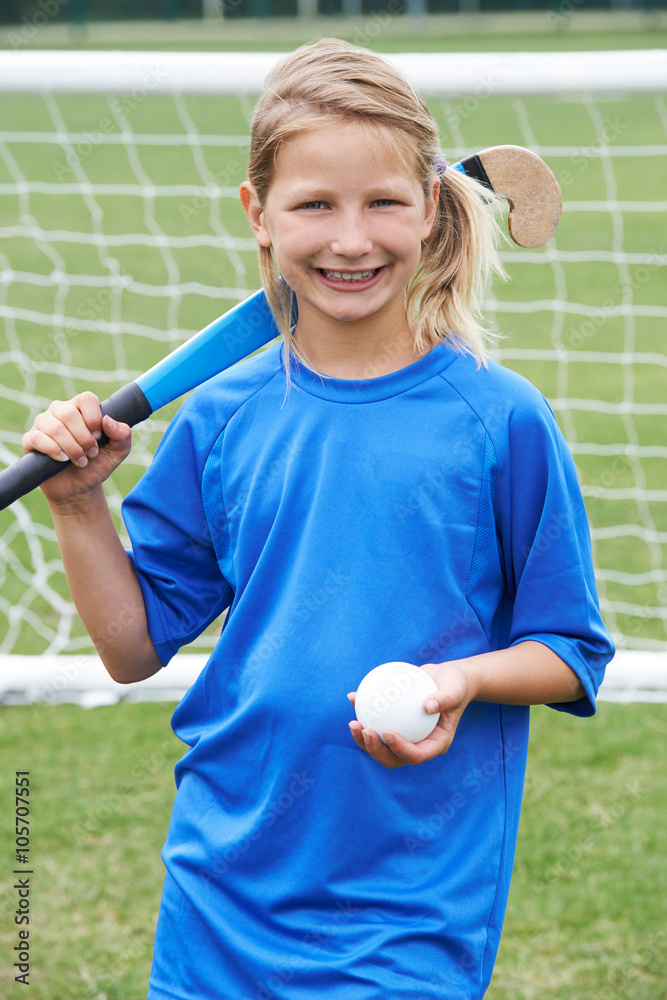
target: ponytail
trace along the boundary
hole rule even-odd
[[[423,247],[421,264],[406,293],[406,313],[411,324],[416,348],[420,354],[447,338],[476,357],[478,364],[486,366],[487,347],[499,338],[483,323],[482,308],[491,279],[494,275],[507,279],[498,251],[499,243],[505,239],[496,217],[503,201],[491,191],[475,180],[449,167],[440,177],[439,201],[433,228]]]

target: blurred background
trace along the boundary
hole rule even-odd
[[[50,17],[54,23],[70,22],[76,24],[100,21],[206,19],[221,17],[233,19],[248,18],[335,16],[355,16],[376,12],[405,13],[415,17],[427,14],[478,14],[513,11],[519,12],[555,10],[558,5],[552,0],[293,0],[68,0],[64,2],[45,0],[3,0],[0,10],[0,23],[19,24],[25,17],[28,21],[39,11],[46,13],[52,8],[54,12]],[[665,8],[665,0],[586,0],[572,5],[590,11],[626,11],[636,10],[648,12]]]

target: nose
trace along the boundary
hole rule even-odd
[[[344,213],[336,219],[330,243],[332,253],[337,256],[343,256],[351,260],[355,260],[371,252],[373,245],[363,213]]]

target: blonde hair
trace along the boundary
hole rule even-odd
[[[359,122],[390,135],[400,155],[409,152],[410,168],[415,170],[426,197],[430,197],[439,149],[438,129],[423,100],[397,70],[374,53],[338,39],[325,39],[299,48],[276,65],[265,80],[264,91],[253,114],[248,174],[261,206],[265,204],[280,147],[292,137],[333,121]],[[458,349],[470,350],[480,365],[486,365],[487,342],[496,336],[483,324],[481,305],[491,275],[506,277],[496,249],[502,236],[494,210],[500,200],[480,183],[449,167],[440,177],[440,193],[434,226],[423,244],[420,264],[405,293],[406,315],[417,353],[422,354],[450,336]],[[259,245],[259,268],[266,295],[289,350],[284,353],[289,384],[289,352],[307,362],[299,350],[291,330],[294,317],[291,291],[280,278],[271,249]]]

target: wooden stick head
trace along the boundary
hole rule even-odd
[[[510,145],[489,147],[477,154],[483,165],[495,193],[507,199],[510,205],[508,225],[510,234],[514,242],[523,248],[536,248],[545,244],[554,234],[559,223],[562,209],[562,199],[558,182],[550,169],[539,156],[526,148]]]

